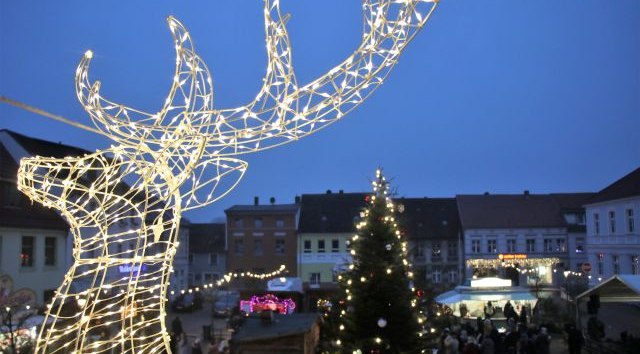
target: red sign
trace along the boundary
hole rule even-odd
[[[592,267],[590,263],[586,262],[581,264],[581,270],[585,273],[589,273],[591,271]]]

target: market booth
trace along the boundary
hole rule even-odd
[[[535,306],[537,299],[528,288],[516,286],[512,286],[512,281],[509,279],[503,279],[495,277],[484,278],[468,280],[465,284],[457,286],[453,290],[443,293],[436,297],[435,301],[440,304],[445,305],[452,308],[454,316],[475,318],[478,317],[484,317],[484,306],[490,301],[496,310],[494,318],[500,318],[505,316],[501,312],[508,300],[519,314],[524,305],[531,309]],[[463,310],[461,315],[461,308],[466,308],[466,312]]]

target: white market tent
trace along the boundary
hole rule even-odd
[[[640,275],[615,275],[612,277],[603,281],[599,284],[577,296],[576,299],[579,301],[591,295],[598,295],[600,299],[600,302],[640,302]]]

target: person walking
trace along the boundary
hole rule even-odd
[[[569,354],[581,354],[581,350],[584,344],[584,338],[581,331],[571,324],[568,331],[568,344]]]
[[[177,317],[172,321],[171,327],[172,325],[172,331],[176,336],[180,337],[183,333],[183,328],[181,320],[179,316],[175,316]]]
[[[536,338],[535,342],[536,350],[536,354],[550,354],[550,337],[547,332],[547,330],[545,327],[541,327],[539,333]]]
[[[491,302],[492,301],[488,301],[484,308],[484,312],[486,320],[487,319],[491,319],[495,312],[495,310]]]

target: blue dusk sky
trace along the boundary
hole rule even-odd
[[[527,188],[533,193],[597,191],[640,166],[640,0],[443,0],[431,20],[406,50],[388,80],[359,108],[334,125],[300,141],[244,157],[250,164],[244,179],[235,190],[217,204],[186,214],[192,221],[205,222],[223,217],[223,210],[235,204],[250,204],[257,195],[265,204],[272,195],[280,203],[290,203],[298,193],[322,193],[328,189],[350,192],[368,191],[376,166],[382,166],[402,197],[451,197],[457,194],[520,193]],[[75,98],[73,79],[76,65],[87,48],[94,51],[90,77],[102,81],[102,94],[117,102],[154,112],[161,106],[172,81],[174,61],[173,44],[164,18],[173,14],[189,28],[197,50],[213,72],[216,108],[237,106],[255,97],[266,69],[261,0],[153,1],[43,1],[0,1],[0,94],[89,125],[89,118]],[[292,14],[288,24],[298,82],[303,85],[346,58],[358,46],[362,29],[360,0],[281,0],[283,11]],[[5,105],[0,105],[0,128],[92,150],[110,146],[111,140]]]

